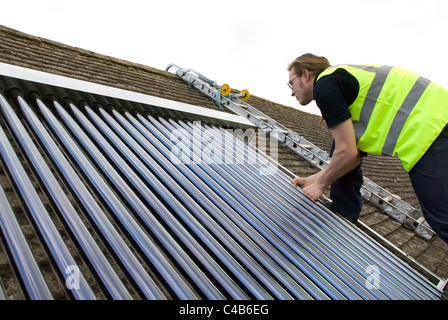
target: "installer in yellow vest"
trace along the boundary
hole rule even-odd
[[[289,86],[292,92],[301,105],[306,105],[314,99],[334,139],[330,154],[332,158],[328,167],[310,177],[296,177],[292,183],[303,187],[303,193],[315,202],[329,185],[332,209],[356,224],[362,205],[360,190],[362,184],[362,172],[361,167],[362,157],[369,153],[391,156],[397,155],[408,173],[426,220],[437,235],[448,243],[448,128],[448,91],[428,80],[414,73],[400,68],[383,65],[343,65],[331,66],[326,58],[310,54],[304,54],[289,64]]]

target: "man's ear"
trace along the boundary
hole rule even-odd
[[[304,80],[306,81],[309,80],[311,74],[310,74],[309,70],[305,69],[302,70],[302,75],[304,76]]]

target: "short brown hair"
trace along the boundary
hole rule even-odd
[[[324,70],[331,66],[327,58],[309,53],[306,53],[296,58],[293,62],[292,61],[289,65],[287,70],[289,71],[293,68],[297,76],[301,76],[304,69],[308,70],[313,76],[317,76],[319,74]]]

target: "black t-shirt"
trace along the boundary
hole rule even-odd
[[[355,100],[359,92],[359,84],[358,80],[344,69],[337,69],[336,71],[329,75],[324,76],[314,84],[314,98],[318,107],[321,111],[323,119],[325,120],[328,127],[330,129],[352,117],[348,108]]]

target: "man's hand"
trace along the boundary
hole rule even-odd
[[[296,187],[299,186],[303,187],[306,183],[306,178],[297,177],[293,179],[291,183]]]
[[[321,195],[322,195],[324,190],[320,187],[319,187],[317,183],[314,183],[306,187],[302,190],[305,195],[310,199],[313,201],[317,201]]]
[[[300,185],[303,189],[303,193],[312,200],[315,201],[321,196],[325,189],[331,185],[335,181],[349,172],[360,164],[360,156],[359,151],[357,148],[353,125],[351,119],[347,119],[347,120],[330,129],[335,142],[335,149],[331,160],[329,164],[326,168],[315,174],[306,178],[297,177],[291,182],[295,186]]]
[[[310,199],[313,201],[317,201],[322,194],[324,190],[321,188],[317,182],[317,177],[318,176],[314,175],[307,178],[305,178],[297,177],[292,180],[292,184],[296,187],[299,185],[303,188],[302,190],[305,195]]]

